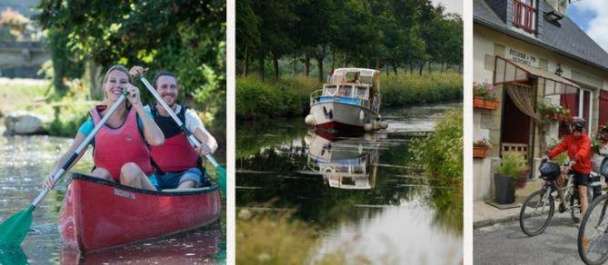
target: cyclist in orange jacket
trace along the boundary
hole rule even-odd
[[[592,155],[592,141],[585,131],[585,120],[579,117],[575,117],[570,126],[571,133],[563,138],[561,142],[547,153],[547,157],[551,159],[563,152],[566,150],[570,161],[567,167],[567,172],[571,171],[574,175],[574,183],[578,190],[580,204],[581,210],[581,214],[584,215],[588,206],[588,198],[587,193],[592,165],[591,161]],[[560,205],[560,212],[563,208],[563,201]]]

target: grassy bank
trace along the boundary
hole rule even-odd
[[[267,79],[263,81],[255,76],[237,77],[236,102],[236,114],[238,119],[245,120],[280,117],[302,117],[307,114],[309,106],[309,96],[312,91],[320,89],[322,84],[315,79],[303,76],[298,76],[291,78],[285,78],[277,80]],[[437,72],[428,73],[426,72],[422,75],[405,73],[382,75],[381,80],[382,103],[384,107],[404,107],[413,105],[457,101],[462,101],[462,75],[454,72],[443,73]]]
[[[317,80],[301,76],[289,79],[271,80],[267,80],[263,81],[255,76],[237,78],[236,101],[236,114],[238,119],[244,119],[249,120],[253,119],[279,117],[292,117],[304,115],[308,108],[309,100],[309,96],[312,91],[319,89],[321,85]]]
[[[397,75],[392,74],[388,76],[383,73],[381,80],[382,107],[401,107],[414,105],[436,103],[445,102],[462,101],[463,91],[463,82],[461,74],[453,72],[434,72],[430,73],[426,72],[422,75],[405,73],[400,73]]]
[[[307,224],[301,222],[290,218],[288,214],[262,214],[254,216],[247,210],[241,210],[236,223],[237,261],[246,261],[250,264],[264,264],[268,265],[277,264],[305,264],[314,249],[319,243],[319,236],[317,232]],[[344,264],[344,257],[340,254],[328,254],[312,264]]]
[[[73,81],[68,84],[69,90],[63,96],[59,96],[53,93],[50,81],[46,80],[22,79],[14,79],[0,78],[0,117],[11,112],[22,111],[34,114],[41,118],[43,121],[45,132],[51,136],[74,137],[79,126],[88,116],[88,112],[94,105],[100,102],[89,100],[89,88],[77,81]],[[199,115],[206,125],[207,129],[215,136],[220,143],[225,143],[225,128],[221,128],[225,123],[223,117],[216,118],[212,115],[208,113],[199,112]]]

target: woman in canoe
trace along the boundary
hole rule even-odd
[[[140,98],[139,89],[130,83],[128,70],[122,65],[113,65],[106,73],[103,79],[102,87],[104,92],[104,101],[90,111],[90,117],[81,125],[75,138],[68,152],[61,158],[56,167],[63,164],[69,156],[84,140],[92,131],[96,123],[100,121],[106,111],[121,95],[125,89],[128,93],[126,101],[110,117],[106,123],[97,133],[92,143],[94,147],[93,158],[95,167],[91,174],[92,176],[116,182],[129,186],[142,189],[156,190],[148,178],[154,172],[150,160],[150,146],[162,145],[164,141],[164,135],[153,119],[150,113],[145,111]],[[49,178],[46,185],[55,185]]]

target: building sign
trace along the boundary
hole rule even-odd
[[[508,48],[507,51],[507,58],[514,62],[531,66],[538,68],[540,67],[538,58],[534,56],[518,50],[512,49],[514,48]]]

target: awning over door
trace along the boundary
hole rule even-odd
[[[517,83],[526,82],[533,79],[538,79],[538,88],[544,88],[544,96],[560,94],[576,93],[577,88],[581,88],[576,84],[558,75],[530,66],[514,62],[496,55],[495,66],[494,84]]]

